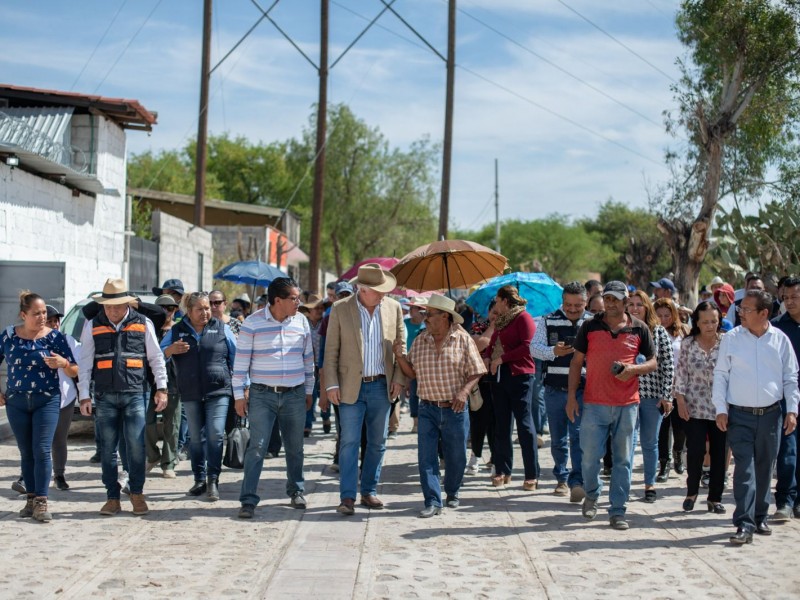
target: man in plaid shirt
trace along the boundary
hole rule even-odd
[[[441,436],[445,463],[444,487],[446,494],[446,503],[449,508],[457,508],[459,504],[458,494],[466,465],[467,399],[480,376],[486,373],[486,368],[473,340],[461,326],[463,319],[455,310],[455,301],[442,296],[434,295],[427,302],[426,328],[415,339],[407,357],[402,342],[395,342],[394,351],[399,366],[407,377],[417,380],[419,401],[418,460],[425,507],[418,516],[428,518],[441,513],[442,503],[438,455],[438,442]]]

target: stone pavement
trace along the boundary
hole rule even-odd
[[[9,488],[18,471],[18,454],[12,438],[0,443],[0,557],[1,597],[71,598],[265,598],[292,597],[332,599],[415,598],[797,598],[800,579],[797,558],[800,547],[800,520],[775,526],[772,537],[756,537],[754,544],[736,549],[728,544],[733,506],[730,491],[723,497],[729,515],[706,514],[701,493],[696,511],[685,515],[681,509],[684,490],[675,477],[660,487],[656,504],[644,504],[641,469],[637,467],[628,512],[632,529],[623,533],[609,528],[602,504],[596,520],[587,524],[581,517],[579,505],[552,495],[551,459],[546,447],[539,457],[543,468],[543,486],[536,492],[523,492],[520,473],[508,488],[498,491],[490,486],[488,472],[466,477],[461,508],[424,521],[415,517],[422,504],[416,465],[416,442],[406,418],[399,439],[389,441],[380,494],[388,509],[379,512],[358,508],[355,517],[341,517],[334,510],[338,502],[338,476],[326,467],[332,455],[333,437],[319,433],[306,441],[307,511],[292,510],[284,493],[284,458],[266,460],[260,490],[263,499],[252,522],[236,519],[241,471],[223,470],[220,502],[190,499],[184,495],[193,482],[187,463],[180,464],[176,481],[149,477],[145,489],[152,512],[146,517],[133,517],[124,498],[122,515],[101,518],[97,513],[104,500],[99,467],[88,462],[94,446],[87,423],[73,425],[67,476],[73,488],[65,493],[53,488],[50,498],[54,520],[47,525],[16,517],[22,502]]]

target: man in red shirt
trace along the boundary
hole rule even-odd
[[[581,380],[581,371],[585,361],[586,371],[581,432],[582,467],[586,495],[582,508],[582,515],[589,521],[597,514],[596,503],[603,488],[599,475],[600,461],[605,453],[607,438],[611,436],[613,463],[609,497],[610,524],[614,529],[625,530],[629,527],[625,518],[626,506],[631,484],[631,462],[633,451],[633,437],[639,405],[638,377],[656,369],[655,349],[650,331],[646,324],[625,312],[627,301],[627,287],[622,281],[610,281],[603,289],[604,310],[583,323],[574,343],[574,354],[570,365],[566,411],[572,422],[580,411],[576,396]]]

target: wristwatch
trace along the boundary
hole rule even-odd
[[[157,390],[155,391],[160,392],[166,393],[168,392],[167,388],[157,388]]]

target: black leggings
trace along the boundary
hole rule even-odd
[[[686,444],[686,434],[684,429],[686,422],[678,416],[678,410],[673,410],[666,418],[662,419],[659,435],[659,445],[658,452],[659,460],[663,462],[668,462],[670,455],[669,445],[670,433],[670,427],[673,433],[673,443],[672,448],[673,454],[682,452]]]
[[[726,433],[718,429],[715,421],[691,418],[688,422],[683,422],[687,445],[687,496],[694,496],[698,494],[703,462],[706,451],[706,440],[709,444],[710,464],[710,476],[708,496],[708,502],[721,502],[724,485],[726,450]]]
[[[54,475],[64,475],[68,452],[67,447],[67,440],[71,423],[74,415],[75,400],[70,404],[60,409],[60,413],[52,444],[51,450],[53,470]]]
[[[490,454],[490,462],[494,463],[494,411],[492,399],[491,384],[490,378],[484,376],[479,380],[478,384],[481,395],[483,399],[483,403],[480,409],[476,411],[471,411],[470,415],[470,427],[471,449],[476,457],[481,458],[484,444],[484,439],[488,437],[488,443]]]

